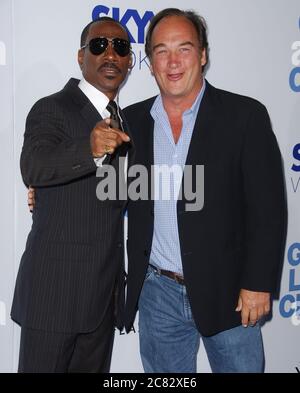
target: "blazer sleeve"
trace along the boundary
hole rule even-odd
[[[246,126],[242,156],[242,170],[245,207],[245,231],[244,260],[242,280],[242,288],[255,291],[274,292],[277,290],[279,271],[280,273],[284,248],[286,228],[286,211],[284,177],[281,156],[275,135],[272,130],[268,113],[264,106],[259,103],[253,107]]]
[[[68,132],[69,122],[68,115],[62,109],[55,100],[49,97],[41,100],[36,103],[31,110],[27,118],[20,163],[23,180],[26,185],[30,185],[36,187],[57,185],[66,183],[96,171],[96,166],[94,162],[90,148],[90,141],[89,132],[86,136],[75,138],[70,137]]]

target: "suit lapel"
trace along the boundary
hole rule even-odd
[[[142,124],[140,124],[141,130],[144,130],[144,132],[141,132],[141,136],[142,140],[140,141],[140,145],[143,146],[142,155],[143,153],[143,161],[146,167],[148,175],[148,188],[151,192],[151,196],[149,192],[148,195],[151,201],[151,208],[154,212],[154,200],[153,196],[154,186],[154,176],[152,172],[152,167],[154,164],[154,121],[151,115],[150,111],[154,101],[154,99],[147,108],[144,115]]]
[[[195,124],[191,140],[185,165],[189,165],[193,166],[193,178],[194,180],[195,166],[198,165],[206,165],[211,159],[214,153],[214,145],[217,141],[216,134],[218,120],[219,122],[218,107],[219,106],[214,88],[206,81],[206,87],[198,113]],[[184,210],[186,202],[183,192],[183,196],[182,200],[178,200],[177,209],[180,211]]]
[[[218,121],[217,104],[214,95],[213,87],[206,82],[206,87],[205,91],[198,113],[196,120],[190,145],[186,161],[186,165],[205,164],[209,154],[211,154],[211,144],[214,138],[215,134],[217,119]]]
[[[154,122],[150,112],[154,99],[149,99],[145,104],[139,111],[138,116],[131,119],[132,114],[130,114],[130,118],[128,118],[129,124],[132,124],[132,130],[134,137],[135,154],[134,152],[135,159],[131,162],[134,164],[146,166],[148,177],[148,196],[151,201],[151,195],[150,191],[152,190],[151,183],[152,178],[151,173],[151,166],[154,165],[153,137],[154,129]],[[153,199],[151,202],[153,206]]]
[[[84,119],[87,124],[87,130],[91,131],[94,127],[97,122],[103,120],[99,113],[90,101],[82,91],[78,87],[79,80],[71,78],[67,84],[64,89],[69,96],[70,100],[72,100],[78,109],[78,110]]]
[[[96,109],[89,100],[85,103],[85,105],[81,108],[80,112],[83,117],[88,125],[90,131],[95,127],[96,123],[102,120],[102,118]]]
[[[150,166],[154,164],[154,148],[153,150],[154,142],[154,121],[151,115],[150,111],[153,104],[153,101],[146,110],[143,119],[142,123],[140,125],[140,129],[145,131],[140,133],[141,139],[140,144],[141,142],[144,148],[143,151],[145,155],[145,159],[146,165],[150,167]]]

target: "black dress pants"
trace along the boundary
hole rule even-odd
[[[87,333],[70,334],[44,331],[32,329],[24,327],[21,328],[21,336],[18,373],[108,373],[110,369],[111,358],[114,338],[114,322],[113,307],[109,307],[103,320],[99,326],[94,331]]]

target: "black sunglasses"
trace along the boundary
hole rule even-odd
[[[109,44],[110,43],[111,43],[114,50],[119,56],[123,57],[127,56],[130,52],[130,42],[124,39],[118,38],[109,39],[105,37],[97,37],[99,38],[94,38],[90,40],[87,44],[81,47],[81,49],[86,49],[84,48],[89,47],[90,52],[94,55],[99,55],[105,52]]]

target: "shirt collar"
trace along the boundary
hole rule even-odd
[[[106,109],[106,107],[109,101],[110,101],[108,97],[96,88],[83,78],[79,82],[78,86],[81,90],[84,93],[94,106],[102,117],[109,117],[109,113]]]
[[[188,113],[190,111],[194,114],[198,112],[200,104],[204,94],[206,86],[206,82],[204,78],[203,79],[203,83],[201,89],[194,102],[190,109],[189,109],[184,113]]]

